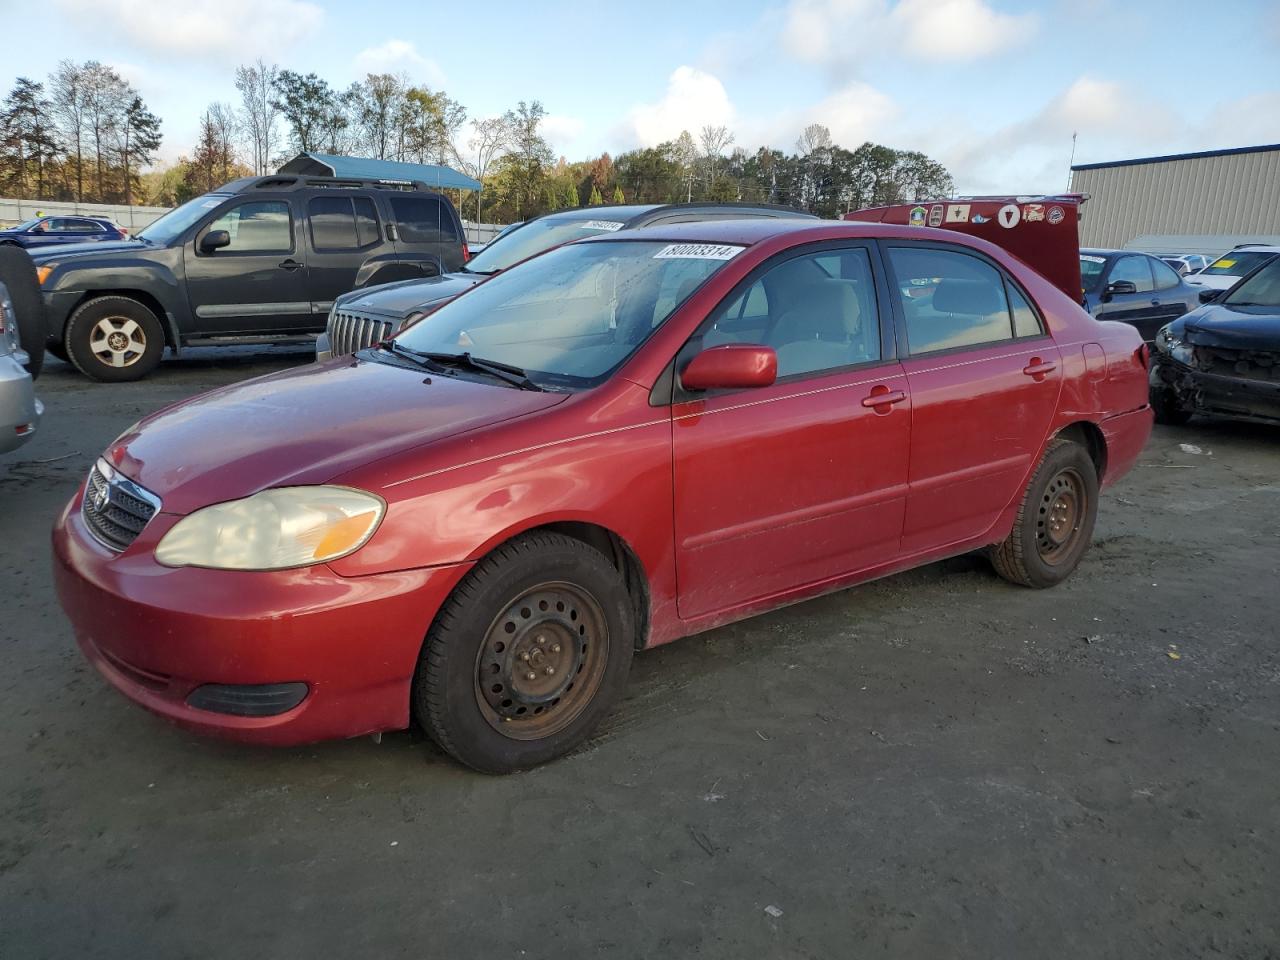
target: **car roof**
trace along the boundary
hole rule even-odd
[[[1234,246],[1229,253],[1246,252],[1280,253],[1280,246],[1261,244],[1247,243]]]
[[[660,206],[656,204],[632,204],[628,205],[603,205],[574,208],[550,212],[529,220],[562,220],[567,221],[590,220],[603,220],[627,222]]]
[[[779,237],[794,235],[797,243],[830,239],[860,238],[922,239],[938,242],[966,245],[984,249],[998,249],[995,245],[980,238],[941,229],[913,227],[868,221],[844,221],[813,218],[755,218],[721,219],[660,224],[628,230],[624,233],[602,234],[576,241],[582,243],[621,241],[665,241],[687,243],[720,243],[749,246]]]
[[[1097,256],[1110,256],[1122,254],[1127,254],[1147,256],[1152,256],[1142,251],[1127,250],[1111,248],[1086,248],[1082,247],[1079,253]]]
[[[550,212],[533,219],[553,221],[606,220],[625,223],[628,228],[639,228],[656,218],[672,215],[695,215],[703,213],[725,214],[735,212],[764,212],[811,220],[818,218],[796,208],[764,203],[716,202],[694,202],[673,204],[640,204],[588,206]]]

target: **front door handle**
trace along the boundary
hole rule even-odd
[[[900,390],[892,390],[883,384],[879,384],[874,387],[869,395],[863,398],[861,402],[864,407],[873,409],[875,413],[883,415],[891,412],[893,405],[907,400],[907,394]]]
[[[1051,361],[1043,361],[1038,357],[1033,357],[1028,365],[1023,370],[1024,375],[1032,377],[1037,382],[1042,382],[1048,374],[1056,370],[1057,364]]]
[[[302,264],[290,258],[288,258],[279,264],[280,268],[289,271],[294,271],[301,268]]]

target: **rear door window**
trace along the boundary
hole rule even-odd
[[[1170,289],[1178,286],[1181,282],[1179,273],[1163,261],[1152,259],[1150,263],[1155,278],[1155,289],[1160,290]]]
[[[909,353],[913,355],[1007,341],[1014,338],[1014,316],[1001,272],[982,259],[959,251],[918,247],[889,247],[887,251],[895,276],[894,291],[898,296],[906,322]],[[1039,321],[1019,293],[1024,308],[1021,323],[1026,335],[1039,332]]]
[[[408,243],[462,243],[451,213],[440,198],[406,195],[392,195],[389,200],[392,213],[398,227],[401,240]]]
[[[372,199],[367,197],[335,196],[318,196],[311,199],[308,205],[308,213],[313,246],[318,251],[336,251],[357,249],[377,243],[379,237],[377,217]]]

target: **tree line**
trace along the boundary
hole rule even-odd
[[[928,199],[954,191],[948,170],[923,154],[867,142],[851,149],[834,143],[828,128],[814,123],[804,130],[790,153],[770,147],[744,149],[726,126],[707,126],[658,145],[572,162],[556,155],[545,138],[546,109],[540,101],[521,101],[499,116],[472,118],[458,100],[399,74],[370,74],[342,89],[313,72],[305,74],[259,60],[234,71],[238,103],[211,102],[201,115],[196,143],[174,166],[145,174],[141,194],[148,203],[177,204],[239,176],[268,173],[303,151],[449,165],[482,182],[481,194],[453,194],[466,217],[493,222],[513,222],[558,209],[604,203],[664,203],[701,200],[765,202],[797,206],[827,218],[863,206]],[[40,84],[19,78],[0,118],[0,189],[51,199],[118,200],[139,196],[138,169],[151,162],[160,140],[159,123],[127,84],[101,63],[63,63],[50,79],[48,95]]]
[[[161,142],[160,120],[149,111],[137,91],[113,68],[94,60],[81,64],[65,59],[44,82],[20,76],[0,106],[0,192],[20,198],[132,204],[138,200],[141,170],[150,165]]]

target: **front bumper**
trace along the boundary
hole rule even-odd
[[[1164,353],[1153,352],[1149,383],[1152,390],[1171,390],[1185,410],[1206,415],[1268,423],[1280,423],[1280,379],[1224,375],[1202,371],[1183,364]]]
[[[289,745],[404,728],[409,725],[410,686],[426,631],[441,604],[471,564],[464,564],[344,579],[325,565],[288,571],[248,572],[163,567],[154,561],[154,545],[179,518],[160,513],[125,552],[113,554],[91,537],[80,515],[81,492],[77,492],[57,521],[53,533],[54,574],[58,595],[83,653],[115,688],[147,709],[188,729],[255,743]],[[249,716],[191,705],[232,704],[238,698],[265,696],[297,684],[307,685],[302,701],[281,699],[283,713]]]
[[[33,380],[15,355],[0,356],[0,454],[12,451],[29,441],[36,434],[43,412],[43,405],[35,396]]]

